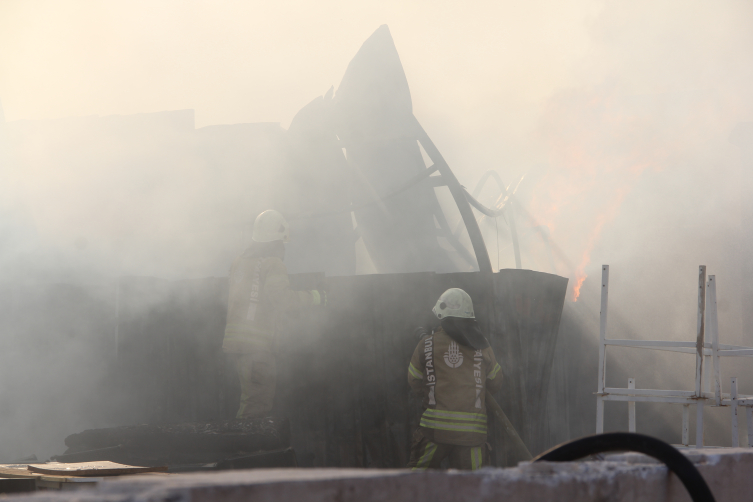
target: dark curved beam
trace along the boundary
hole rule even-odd
[[[436,196],[432,201],[432,204],[435,218],[439,224],[444,236],[470,268],[473,269],[473,264],[475,257],[470,252],[459,240],[452,232],[449,224]],[[446,184],[439,175],[436,186],[446,186]]]
[[[469,203],[480,212],[486,216],[494,218],[504,215],[506,208],[506,199],[503,203],[502,207],[494,209],[489,208],[485,206],[463,188],[463,192],[464,192]]]
[[[490,177],[494,178],[501,192],[506,192],[507,190],[505,186],[498,173],[494,170],[487,170],[482,176],[477,183],[472,193],[473,197],[478,197],[482,189]]]
[[[444,179],[455,201],[465,225],[475,253],[479,271],[493,273],[491,262],[483,237],[468,200],[466,190],[462,187],[437,148],[431,140],[417,119],[413,116],[416,126],[418,140]]]
[[[487,170],[482,176],[477,183],[471,195],[477,203],[478,201],[474,198],[478,197],[489,178],[493,177],[497,183],[501,194],[507,194],[507,189],[497,172],[493,170]],[[457,237],[461,228],[462,222],[458,222],[453,232],[453,236]],[[505,217],[505,221],[509,224],[503,210],[501,216]],[[503,202],[506,204],[508,198],[507,196]]]

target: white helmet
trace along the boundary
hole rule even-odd
[[[474,314],[472,301],[470,297],[464,290],[457,288],[452,288],[447,290],[441,295],[432,311],[438,319],[443,319],[447,317],[466,318],[475,318]]]
[[[257,217],[254,223],[252,238],[253,241],[261,243],[270,242],[281,240],[286,243],[289,242],[289,226],[282,214],[275,210],[266,210]]]

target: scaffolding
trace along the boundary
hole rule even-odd
[[[737,377],[731,377],[729,394],[722,391],[721,357],[753,357],[753,347],[749,347],[719,344],[715,275],[706,276],[706,266],[699,266],[698,284],[697,334],[695,342],[687,341],[610,339],[606,338],[607,330],[609,265],[602,265],[602,274],[599,351],[596,433],[604,433],[604,401],[628,402],[629,432],[635,432],[635,402],[656,402],[682,405],[682,444],[689,447],[689,418],[691,406],[695,405],[696,417],[696,429],[695,448],[704,447],[703,422],[704,406],[729,407],[731,411],[732,447],[740,446],[738,430],[738,413],[741,407],[745,410],[747,421],[747,447],[753,447],[753,396],[738,394]],[[635,389],[635,378],[628,378],[628,388],[606,387],[606,358],[608,346],[614,346],[695,354],[695,387],[693,391],[649,389]],[[711,376],[713,372],[713,392],[711,388]],[[712,367],[708,372],[709,363]]]

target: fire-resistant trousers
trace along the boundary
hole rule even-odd
[[[475,470],[488,463],[487,449],[485,443],[477,446],[463,446],[430,442],[421,432],[420,427],[414,434],[410,460],[408,467],[414,470],[423,470],[429,468],[438,469],[445,458],[449,457],[449,468],[465,470]]]
[[[254,418],[266,416],[273,408],[276,383],[276,360],[272,353],[265,351],[260,351],[249,354],[232,354],[239,379],[241,392],[239,409],[236,418]]]

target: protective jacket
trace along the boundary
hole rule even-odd
[[[410,386],[414,391],[423,395],[423,411],[420,423],[423,435],[435,443],[469,446],[479,445],[486,441],[487,423],[485,396],[486,391],[495,392],[501,385],[502,376],[491,346],[480,350],[457,343],[440,327],[431,335],[422,338],[414,352],[409,365],[408,378]]]
[[[308,291],[294,291],[290,289],[287,270],[282,260],[275,256],[255,257],[249,250],[242,254],[233,264],[230,271],[227,319],[223,344],[223,351],[231,353],[251,353],[259,351],[274,351],[274,337],[280,315],[287,311],[312,305],[314,296]]]

